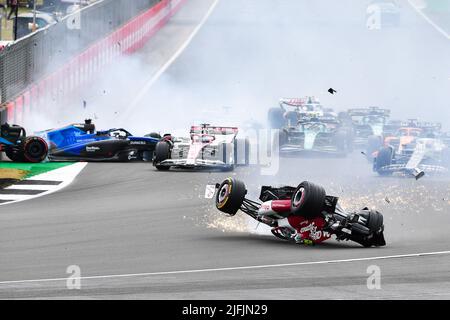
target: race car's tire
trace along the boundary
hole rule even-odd
[[[366,150],[366,156],[369,161],[373,161],[374,157],[373,154],[381,148],[383,143],[382,141],[382,137],[373,135],[372,135],[368,137],[368,142]]]
[[[298,185],[298,186],[291,198],[291,214],[296,215],[302,216],[306,218],[311,218],[319,216],[322,212],[324,205],[326,193],[323,187],[317,185],[307,181],[304,181]]]
[[[155,166],[158,170],[162,171],[166,171],[170,169],[170,167],[169,166],[157,165],[160,163],[165,160],[170,159],[171,153],[171,148],[169,143],[165,141],[161,141],[156,144],[154,154],[155,154],[154,161]]]
[[[382,231],[383,225],[383,215],[379,212],[374,210],[370,210],[368,215],[366,224],[370,231],[371,232],[378,232]]]
[[[48,146],[45,140],[39,137],[27,137],[24,142],[23,147],[23,155],[24,159],[28,162],[34,163],[38,163],[44,161],[48,154]]]
[[[290,127],[294,127],[297,126],[298,120],[298,116],[296,112],[294,111],[290,111],[285,114],[285,118],[287,119],[287,122]]]
[[[242,181],[232,178],[228,178],[222,182],[218,189],[216,196],[216,208],[219,210],[232,216],[234,216],[240,208],[245,198],[247,191],[245,185]]]
[[[25,162],[25,159],[23,153],[19,148],[19,150],[15,150],[11,148],[6,148],[5,151],[5,153],[9,159],[13,162]]]
[[[272,129],[280,129],[285,126],[284,111],[280,108],[270,108],[268,112],[268,118],[269,128]]]
[[[384,167],[392,164],[393,154],[393,149],[390,147],[384,147],[379,150],[379,151],[376,158],[374,160],[374,169],[381,175],[390,175],[393,173],[392,172],[384,170],[380,170]]]

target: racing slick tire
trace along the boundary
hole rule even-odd
[[[366,218],[367,220],[366,225],[369,229],[370,232],[378,232],[382,230],[383,226],[383,215],[377,211],[371,210],[370,210]]]
[[[324,205],[326,193],[323,187],[317,185],[307,181],[302,181],[298,186],[291,198],[291,213],[294,215],[298,215],[307,218],[313,218],[319,216],[322,212]]]
[[[369,161],[372,161],[374,158],[373,154],[377,151],[382,147],[382,139],[380,136],[372,135],[368,137],[368,142],[366,150],[366,156]]]
[[[360,213],[360,215],[366,219],[365,225],[369,230],[369,236],[358,237],[355,241],[359,243],[365,247],[378,246],[385,246],[386,243],[383,232],[384,230],[383,216],[380,212],[373,210],[369,210],[368,212]]]
[[[171,148],[169,143],[165,141],[161,141],[156,144],[154,153],[155,155],[154,162],[156,169],[162,171],[166,171],[170,169],[170,167],[169,166],[157,165],[161,162],[165,160],[170,159],[171,153]]]
[[[26,161],[32,163],[38,163],[44,161],[48,154],[48,146],[44,139],[37,137],[27,137],[24,142],[23,147],[23,156]]]
[[[377,157],[374,160],[374,170],[378,172],[378,174],[385,176],[390,175],[393,173],[389,171],[385,171],[381,170],[383,167],[388,166],[392,164],[393,154],[394,153],[392,148],[390,147],[384,147],[378,151]]]
[[[247,192],[245,185],[242,181],[236,179],[230,178],[226,178],[220,185],[216,194],[216,208],[221,211],[231,216],[234,216],[240,208],[243,203],[245,196]]]
[[[269,128],[272,129],[280,129],[285,126],[284,111],[280,108],[270,108],[268,112],[268,118]]]

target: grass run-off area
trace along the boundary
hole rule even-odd
[[[33,163],[27,163],[5,162],[0,162],[0,179],[18,179],[16,180],[24,179],[43,173],[63,167],[69,165],[73,164],[73,162],[55,162]]]

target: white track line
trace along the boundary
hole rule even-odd
[[[43,190],[45,191],[57,189],[59,185],[22,185],[18,184],[20,185],[12,185],[3,189],[7,190],[9,189],[24,190]]]
[[[450,35],[444,30],[431,20],[428,16],[423,13],[421,9],[415,6],[412,2],[412,0],[408,0],[408,2],[415,11],[420,15],[436,30],[441,34],[448,40],[450,40]]]
[[[151,77],[147,83],[143,86],[139,92],[135,97],[130,103],[124,112],[126,116],[135,108],[144,97],[153,85],[160,77],[174,62],[182,53],[188,46],[202,27],[206,22],[216,7],[220,0],[215,0],[201,21],[196,27],[185,42],[181,46],[167,62],[160,68],[156,74]]]
[[[228,271],[244,270],[257,269],[272,268],[315,265],[341,263],[378,260],[394,259],[416,257],[443,255],[450,254],[450,251],[440,251],[436,252],[431,252],[396,255],[359,258],[334,260],[332,260],[291,263],[247,266],[204,269],[182,270],[177,271],[155,272],[145,273],[123,274],[96,276],[90,276],[75,278],[69,278],[72,280],[82,280],[105,279],[133,277],[141,277],[163,275],[190,274],[197,273]],[[50,278],[46,279],[15,280],[7,281],[0,281],[0,285],[5,285],[25,283],[54,282],[67,280],[67,278]]]
[[[0,206],[15,203],[32,199],[44,196],[53,193],[62,189],[69,185],[84,168],[87,164],[87,162],[79,162],[72,164],[56,169],[34,176],[25,180],[44,180],[63,181],[58,185],[52,185],[46,186],[46,191],[35,195],[25,195],[3,194],[0,195],[0,200],[13,200],[10,202],[5,202],[0,204]],[[29,189],[29,187],[25,186],[10,186],[9,189],[23,189],[21,190]],[[31,186],[31,189],[41,190],[39,186]]]

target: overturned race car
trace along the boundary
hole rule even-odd
[[[272,234],[280,239],[297,243],[310,245],[329,240],[333,234],[338,241],[345,240],[350,240],[360,244],[365,247],[380,246],[385,246],[383,215],[377,211],[364,208],[356,212],[346,212],[338,203],[338,197],[327,195],[322,187],[307,181],[302,182],[296,187],[288,186],[280,187],[262,186],[259,198],[260,202],[246,199],[247,190],[244,183],[238,179],[228,178],[221,183],[216,185],[215,202],[217,209],[233,217],[240,210],[256,220],[271,227]]]
[[[233,170],[238,165],[249,165],[249,159],[250,145],[248,139],[237,139],[238,127],[230,127],[212,126],[208,124],[202,124],[198,126],[192,126],[190,132],[190,137],[174,137],[169,134],[165,135],[161,141],[157,144],[155,149],[154,166],[159,170],[168,170],[172,167],[180,168]]]

